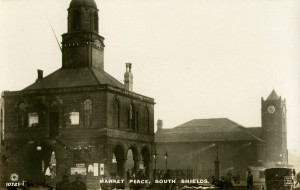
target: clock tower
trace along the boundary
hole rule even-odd
[[[262,97],[261,101],[262,129],[264,143],[265,161],[266,163],[283,164],[288,164],[287,138],[286,115],[286,99],[282,100],[282,98],[278,96],[274,89],[265,101]]]

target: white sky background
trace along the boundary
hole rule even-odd
[[[287,99],[288,147],[300,151],[300,20],[300,0],[138,0],[96,0],[99,11],[99,25],[100,35],[105,36],[105,70],[121,82],[125,71],[125,62],[133,62],[134,88],[135,92],[155,98],[155,121],[159,118],[164,120],[164,127],[174,127],[192,119],[226,117],[244,126],[249,127],[261,126],[261,97],[267,98],[273,88],[281,96]],[[36,69],[43,69],[45,76],[61,67],[61,54],[47,19],[51,22],[60,42],[62,34],[67,32],[67,10],[70,0],[0,0],[0,90],[20,90],[34,82],[37,76]]]

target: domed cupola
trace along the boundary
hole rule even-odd
[[[97,6],[94,0],[72,0],[69,7],[68,12],[68,32],[75,32],[82,31],[98,33],[98,11]]]
[[[83,7],[81,6],[86,7],[92,7],[97,9],[97,6],[94,0],[72,0],[70,4],[69,8],[78,7]]]

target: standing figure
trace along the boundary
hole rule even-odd
[[[297,179],[297,181],[295,185],[296,187],[300,182],[300,172],[299,172],[296,177]]]
[[[130,190],[134,190],[134,181],[136,178],[135,177],[135,173],[132,169],[132,172],[130,176],[131,177],[129,178],[133,180],[129,183],[129,188]],[[130,180],[129,180],[129,181],[130,181]]]
[[[229,171],[226,176],[225,180],[225,184],[228,190],[229,189],[233,187],[232,180],[232,174],[230,170]]]
[[[248,171],[247,182],[247,188],[248,190],[252,190],[253,188],[253,175],[252,175],[250,170]]]
[[[171,178],[170,170],[167,170],[163,177],[164,180],[170,180]],[[170,187],[170,185],[168,181],[166,184],[165,182],[165,189],[169,189]]]
[[[72,190],[72,187],[69,180],[67,175],[63,175],[62,177],[62,181],[59,181],[56,185],[56,190]]]
[[[129,183],[130,177],[130,170],[128,168],[126,175],[127,179],[127,183]]]
[[[86,184],[82,181],[80,180],[80,176],[78,175],[77,174],[76,179],[75,181],[71,183],[73,190],[86,190]]]

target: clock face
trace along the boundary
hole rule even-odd
[[[269,105],[267,109],[268,113],[273,114],[275,111],[276,110],[274,106],[272,105],[270,105],[270,107]]]

